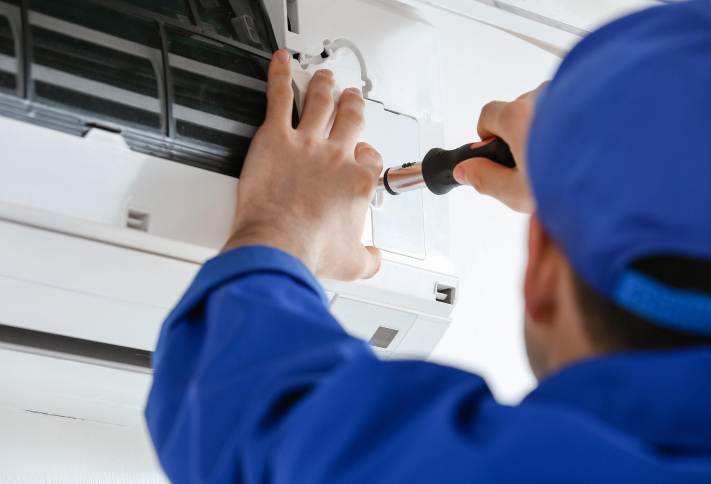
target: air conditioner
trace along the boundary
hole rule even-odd
[[[293,53],[297,109],[312,72],[325,66],[333,70],[340,89],[357,84],[366,99],[366,129],[362,139],[381,151],[386,167],[419,160],[428,149],[443,144],[437,33],[411,6],[394,1],[316,0],[0,0],[0,339],[0,384],[9,391],[0,393],[0,405],[136,427],[142,426],[142,406],[150,381],[150,353],[154,348],[162,321],[204,261],[217,254],[227,237],[234,211],[240,169],[252,137],[265,117],[266,72],[270,56],[279,47]],[[369,342],[380,358],[426,358],[448,328],[459,284],[451,269],[447,199],[421,191],[374,200],[364,226],[363,241],[383,250],[382,270],[371,280],[353,282],[321,281],[330,298],[332,312],[348,332]]]

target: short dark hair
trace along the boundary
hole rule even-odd
[[[680,332],[662,326],[631,313],[618,305],[600,295],[585,282],[579,275],[574,273],[574,291],[583,315],[584,328],[594,345],[606,351],[615,351],[676,348],[704,344],[711,345],[711,336],[702,336]],[[673,287],[711,294],[711,262],[670,256],[661,256],[642,259],[633,265],[633,268],[658,281]]]

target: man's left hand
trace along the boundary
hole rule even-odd
[[[329,137],[325,139],[325,132],[334,108],[333,95],[334,85],[333,74],[326,70],[318,71],[311,80],[299,125],[295,130],[292,126],[293,96],[290,57],[286,51],[281,50],[274,54],[269,70],[267,93],[268,106],[266,120],[253,139],[240,178],[237,208],[232,235],[223,250],[249,245],[264,245],[278,248],[298,258],[318,277],[346,280],[372,277],[380,268],[381,254],[376,248],[363,246],[361,239],[367,211],[382,169],[382,159],[378,152],[366,144],[357,142],[364,128],[365,103],[359,89],[347,89],[341,95],[335,121]]]

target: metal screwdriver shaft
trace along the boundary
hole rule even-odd
[[[516,165],[508,145],[501,138],[493,137],[476,143],[467,144],[453,150],[445,150],[438,148],[431,149],[421,162],[404,164],[400,167],[394,167],[387,169],[379,181],[377,191],[383,191],[395,195],[427,187],[432,193],[443,195],[460,185],[454,178],[453,171],[458,164],[466,160],[474,158],[485,158],[513,169]]]

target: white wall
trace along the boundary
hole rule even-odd
[[[506,0],[506,3],[567,24],[590,31],[618,17],[637,10],[660,4],[658,0]]]
[[[146,432],[123,427],[0,407],[0,483],[25,484],[101,484],[121,483],[155,484],[167,482],[159,467]]]
[[[461,278],[458,305],[453,314],[454,321],[430,359],[477,373],[485,377],[495,394],[501,401],[510,403],[520,400],[536,383],[527,363],[522,334],[523,303],[522,294],[522,280],[526,262],[526,244],[528,217],[515,213],[493,199],[477,194],[472,188],[462,187],[449,193],[453,256],[456,274]],[[476,126],[482,106],[492,100],[512,100],[551,77],[560,61],[557,57],[497,29],[433,7],[423,5],[429,20],[437,25],[440,33],[446,148],[453,148],[478,139]]]

